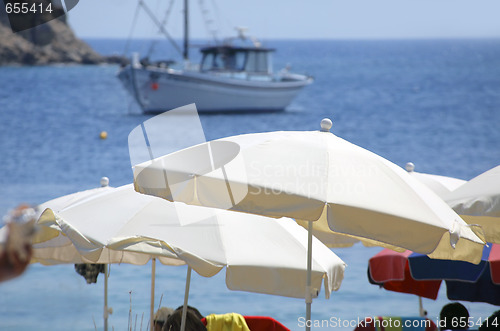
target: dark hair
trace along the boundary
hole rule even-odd
[[[468,329],[469,317],[469,313],[465,306],[457,302],[444,305],[440,313],[440,326],[441,330],[451,329],[454,330],[464,330]]]
[[[187,305],[187,311],[189,311],[191,312],[197,317],[201,320],[201,319],[205,317],[201,314],[197,308]],[[175,311],[180,310],[182,311],[183,307],[183,305],[180,306],[175,309],[177,310]]]
[[[500,310],[497,310],[482,323],[478,330],[481,331],[486,331],[497,330],[499,329],[500,321]]]
[[[201,321],[194,313],[187,309],[185,331],[207,331],[206,327]],[[181,329],[182,309],[176,311],[171,315],[170,315],[163,327],[161,331],[180,331]]]

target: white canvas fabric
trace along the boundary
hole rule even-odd
[[[73,246],[74,250],[69,252],[80,254],[86,261],[110,263],[122,258],[124,262],[139,264],[153,256],[163,259],[176,258],[187,263],[202,276],[211,277],[226,267],[226,282],[229,289],[305,298],[307,243],[307,231],[290,219],[270,219],[266,217],[170,202],[135,192],[132,185],[126,185],[78,202],[56,213],[47,208],[38,221],[44,235],[36,241],[42,246],[44,237],[50,242],[58,238]],[[330,250],[315,238],[313,246],[312,286],[315,294],[319,293],[323,282],[325,295],[329,297],[331,291],[339,289],[346,265]]]
[[[288,132],[284,131],[241,135],[225,138],[202,144],[139,164],[134,166],[134,184],[137,191],[171,200],[193,204],[228,209],[274,217],[288,217],[304,221],[320,221],[323,225],[328,224],[330,231],[370,239],[383,245],[394,246],[429,255],[435,258],[453,259],[479,263],[484,241],[449,206],[433,192],[398,166],[373,153],[336,136],[329,132],[316,131],[304,132]]]
[[[488,242],[500,244],[500,233],[499,229],[500,215],[500,165],[477,176],[443,197],[450,207],[454,209],[464,220],[470,224],[477,224],[481,226]]]
[[[412,162],[407,163],[405,168],[409,174],[424,184],[441,198],[460,187],[461,186],[467,182],[461,179],[445,176],[431,174],[418,172],[414,171],[415,166]]]
[[[33,240],[33,252],[31,263],[40,263],[44,265],[94,263],[112,264],[117,263],[123,263],[139,265],[143,265],[149,262],[153,256],[134,252],[117,251],[111,250],[106,247],[94,246],[83,237],[76,235],[72,237],[79,241],[79,251],[74,244],[70,239],[67,234],[61,231],[61,227],[53,222],[56,216],[53,213],[83,202],[97,198],[101,195],[111,192],[116,188],[107,186],[108,178],[103,177],[101,180],[106,186],[77,192],[52,199],[37,206],[37,225],[39,226]],[[164,256],[159,256],[158,259],[161,263],[168,265],[183,265],[186,263],[176,257],[175,254],[163,251]],[[93,253],[85,252],[80,249],[85,246],[90,251],[94,248]],[[66,231],[75,231],[69,226]],[[65,225],[63,220],[61,226]]]

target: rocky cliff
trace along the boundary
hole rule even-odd
[[[55,63],[69,63],[92,64],[107,62],[118,62],[120,59],[112,59],[104,57],[96,53],[91,47],[81,40],[77,38],[67,23],[65,15],[59,17],[48,22],[34,27],[30,29],[14,33],[11,29],[8,18],[4,11],[0,9],[0,65],[10,65],[14,64],[29,65],[41,65]]]

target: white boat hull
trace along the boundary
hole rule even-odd
[[[162,112],[192,103],[196,104],[198,111],[207,112],[279,111],[287,107],[303,87],[311,83],[313,79],[300,75],[291,75],[290,79],[277,81],[252,79],[241,79],[193,71],[181,71],[170,69],[151,67],[139,67],[127,66],[121,70],[118,76],[128,91],[141,107],[144,112]]]

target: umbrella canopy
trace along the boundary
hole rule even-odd
[[[368,275],[370,282],[384,287],[385,289],[397,292],[408,293],[436,300],[442,279],[446,281],[447,295],[450,300],[463,300],[477,302],[486,302],[500,306],[500,245],[491,244],[484,249],[481,262],[477,265],[461,261],[439,260],[431,259],[424,255],[407,251],[402,253],[384,249],[369,260]]]
[[[269,220],[264,217],[175,203],[136,193],[131,185],[126,185],[83,200],[55,213],[49,209],[42,214],[39,223],[69,239],[80,254],[90,261],[97,262],[105,258],[104,247],[110,251],[154,255],[167,258],[172,254],[186,262],[202,276],[213,276],[226,266],[226,283],[229,289],[272,294],[293,297],[305,297],[304,285],[306,278],[306,231],[289,219]],[[330,292],[339,288],[342,280],[345,264],[330,250],[316,240],[314,244],[315,253],[313,259],[313,287],[317,295],[324,282],[325,297],[329,297]]]
[[[379,242],[409,249],[435,257],[479,262],[484,242],[439,197],[399,167],[377,155],[342,139],[329,132],[331,121],[325,119],[322,123],[322,131],[302,132],[276,132],[240,135],[197,145],[165,156],[154,155],[154,160],[134,165],[134,184],[137,191],[175,201],[240,211],[274,217],[289,217],[305,221],[324,220],[331,231],[375,240]]]
[[[470,180],[455,190],[442,197],[450,206],[470,224],[479,224],[483,229],[487,241],[500,244],[500,165],[485,172]]]
[[[108,306],[108,267],[103,264],[125,263],[143,265],[152,259],[150,321],[153,321],[154,303],[155,269],[157,259],[162,263],[168,265],[182,265],[186,264],[173,253],[163,249],[160,255],[154,255],[149,252],[120,251],[94,245],[83,237],[79,232],[70,226],[65,229],[70,236],[61,231],[59,224],[54,224],[54,211],[60,211],[99,196],[107,192],[112,192],[115,188],[108,186],[110,180],[106,177],[101,177],[101,187],[78,192],[56,198],[41,204],[37,208],[37,224],[39,229],[33,239],[33,253],[31,259],[31,263],[37,262],[45,265],[66,264],[88,264],[97,263],[100,267],[90,266],[93,271],[92,281],[95,282],[101,267],[104,267],[104,330],[108,331],[108,317],[112,310]],[[86,269],[87,265],[79,265]],[[160,254],[158,249],[155,254]],[[76,240],[74,243],[70,238]],[[151,322],[151,330],[153,325]]]
[[[377,241],[380,245],[389,245],[410,249],[437,257],[479,262],[483,241],[441,199],[399,167],[375,154],[335,136],[329,132],[332,124],[328,118],[321,121],[321,131],[307,132],[272,132],[234,136],[196,145],[167,155],[161,155],[149,142],[159,140],[148,134],[146,125],[137,126],[129,135],[129,147],[132,161],[136,159],[135,155],[149,153],[151,160],[134,165],[134,188],[139,192],[189,204],[227,209],[273,217],[288,217],[308,222],[309,241],[308,250],[310,255],[313,227],[312,222],[320,220],[323,229],[327,227],[332,231]],[[309,274],[306,285],[306,330],[310,329],[312,294]],[[137,152],[133,146],[142,146]],[[308,257],[308,270],[312,262]]]
[[[436,175],[424,173],[416,172],[414,163],[408,162],[405,166],[405,168],[409,174],[424,184],[440,197],[442,197],[466,183],[466,181],[461,179],[445,176]]]
[[[56,198],[43,203],[37,206],[37,223],[39,229],[33,239],[33,254],[31,259],[31,263],[40,263],[44,265],[93,263],[106,264],[123,263],[139,265],[143,265],[149,262],[154,255],[139,252],[129,251],[120,251],[114,250],[98,245],[93,245],[80,234],[78,232],[72,236],[65,234],[58,225],[54,225],[53,219],[56,217],[50,213],[60,211],[83,202],[97,198],[107,193],[114,191],[115,188],[108,186],[109,180],[106,176],[101,179],[101,187],[77,192]],[[155,257],[164,264],[169,265],[183,265],[186,263],[178,258],[175,254],[166,250],[161,251],[157,251]],[[72,231],[71,225],[65,231]]]
[[[361,241],[366,246],[379,246],[388,247],[394,250],[403,252],[405,250],[395,246],[391,247],[390,245],[381,243],[374,240],[368,240],[364,238],[354,236],[350,236],[333,233],[324,219],[321,219],[313,224],[313,235],[322,241],[326,245],[329,247],[347,247],[352,245]],[[405,168],[409,174],[430,189],[440,197],[442,197],[467,182],[461,179],[450,177],[417,172],[415,171],[415,165],[409,161],[405,167]],[[299,224],[306,226],[306,222],[298,221]]]
[[[384,249],[369,260],[368,275],[369,281],[373,284],[379,285],[390,291],[413,294],[423,297],[432,299],[436,299],[441,284],[441,280],[418,281],[413,278],[410,271],[408,259],[412,252],[407,250],[403,252],[396,252],[389,249]]]
[[[475,302],[484,302],[499,306],[500,306],[500,281],[498,276],[499,274],[498,267],[495,271],[494,266],[491,260],[490,263],[486,265],[485,269],[476,282],[446,281],[447,289],[447,295],[450,300],[461,300]],[[496,253],[496,261],[498,261],[498,249]],[[490,253],[490,259],[492,254]]]
[[[73,193],[56,198],[45,202],[37,206],[37,209],[39,213],[38,217],[47,208],[57,211],[61,210],[71,205],[92,197],[98,194],[113,190],[113,187],[109,187],[109,179],[106,177],[102,177],[100,181],[101,187],[86,190]]]

